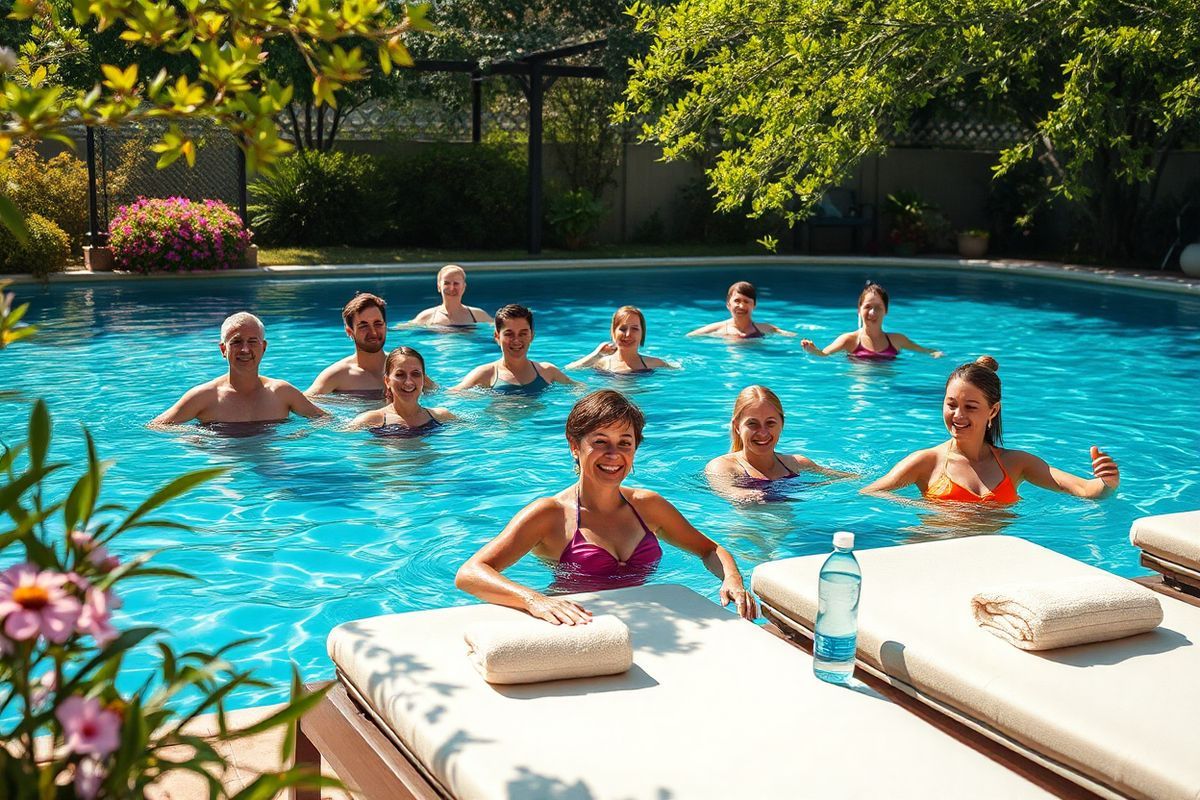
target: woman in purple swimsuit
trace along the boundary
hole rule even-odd
[[[716,491],[734,500],[753,502],[765,502],[790,499],[783,490],[783,482],[809,472],[833,478],[855,477],[852,473],[825,467],[800,454],[781,454],[777,451],[783,431],[785,418],[781,400],[766,386],[752,385],[743,389],[736,398],[730,425],[730,453],[712,459],[705,468],[706,475]]]
[[[730,313],[728,320],[708,324],[689,332],[687,336],[714,336],[734,340],[761,339],[768,335],[795,336],[796,334],[768,323],[757,323],[753,320],[752,315],[757,303],[757,291],[753,284],[745,281],[739,281],[730,286],[727,292],[726,306]]]
[[[456,586],[488,602],[524,610],[551,623],[572,625],[590,622],[590,612],[568,598],[547,595],[506,578],[502,572],[530,552],[556,564],[556,587],[577,591],[640,585],[655,571],[662,555],[659,537],[700,557],[708,569],[722,581],[719,594],[723,606],[733,602],[739,614],[750,620],[757,615],[757,608],[730,553],[693,527],[671,503],[653,491],[621,487],[624,479],[632,470],[636,451],[642,440],[643,414],[627,397],[613,390],[600,390],[577,401],[566,422],[566,434],[580,479],[554,496],[537,499],[520,511],[497,537],[483,547],[457,571]]]
[[[426,408],[420,404],[421,395],[428,382],[424,360],[420,353],[411,347],[400,346],[387,355],[384,366],[384,398],[388,403],[381,408],[362,413],[349,423],[348,430],[366,429],[376,436],[387,437],[412,438],[432,432],[445,423],[457,419],[447,408]]]
[[[895,360],[901,350],[910,350],[927,354],[939,359],[943,354],[941,350],[929,349],[917,344],[903,334],[885,333],[883,329],[883,321],[888,311],[888,295],[883,286],[868,280],[860,295],[858,303],[860,326],[858,330],[842,334],[829,345],[822,349],[817,347],[811,339],[802,339],[801,346],[810,354],[823,357],[844,351],[852,358],[869,361]]]

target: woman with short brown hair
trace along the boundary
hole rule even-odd
[[[723,605],[733,602],[742,616],[753,619],[758,612],[731,554],[692,526],[672,504],[652,490],[622,488],[622,482],[632,471],[635,454],[641,442],[645,418],[638,407],[618,391],[602,390],[587,395],[575,404],[566,422],[566,436],[580,479],[554,496],[539,498],[522,509],[495,539],[485,545],[459,569],[455,585],[485,601],[520,609],[553,624],[582,624],[590,621],[590,613],[575,602],[534,590],[506,578],[502,572],[530,552],[555,564],[555,590],[587,591],[643,584],[656,570],[662,554],[659,538],[700,557],[708,569],[722,581],[719,594]]]

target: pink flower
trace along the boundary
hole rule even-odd
[[[76,765],[74,784],[77,796],[83,800],[91,800],[96,796],[105,777],[105,770],[103,764],[96,758],[85,758]]]
[[[100,590],[91,586],[86,592],[85,599],[76,626],[80,635],[91,635],[97,644],[102,647],[116,638],[118,633],[111,623],[111,610],[120,606],[119,602],[110,591]]]
[[[67,579],[64,575],[47,571],[41,573],[34,564],[25,563],[12,566],[0,575],[0,616],[4,621],[4,631],[12,640],[21,641],[35,638],[40,634],[53,643],[63,643],[73,633],[81,608],[79,601],[64,590]]]
[[[102,758],[113,752],[119,746],[120,717],[115,713],[102,707],[99,699],[71,696],[60,704],[54,714],[62,726],[65,746],[68,752],[83,755],[92,755]]]
[[[97,544],[91,535],[83,531],[76,530],[71,532],[70,537],[72,543],[81,549],[85,555],[88,562],[103,572],[110,572],[118,566],[120,562],[116,557],[109,554],[105,545]]]

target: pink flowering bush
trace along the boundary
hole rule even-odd
[[[212,741],[189,734],[183,724],[200,713],[218,714],[218,741],[230,741],[294,722],[321,699],[323,693],[305,694],[294,672],[292,700],[282,710],[250,728],[234,730],[226,723],[225,698],[238,687],[265,685],[227,662],[223,652],[178,654],[161,638],[155,642],[159,658],[158,677],[131,692],[119,678],[126,653],[162,631],[150,626],[121,630],[114,617],[124,582],[152,576],[159,580],[189,575],[149,566],[150,553],[123,559],[109,547],[119,535],[139,527],[179,525],[150,517],[160,506],[224,470],[200,470],[174,479],[133,510],[99,503],[105,469],[88,434],[86,466],[65,497],[55,499],[46,479],[71,465],[47,462],[52,426],[45,404],[39,400],[32,409],[26,440],[11,446],[0,443],[0,565],[9,565],[0,572],[0,798],[111,800],[142,797],[167,771],[184,770],[200,776],[210,785],[210,798],[270,798],[288,787],[317,787],[337,784],[303,767],[261,775],[236,794],[227,794],[217,779],[229,766]],[[295,736],[286,736],[281,761],[289,760]]]
[[[120,207],[109,225],[109,241],[118,268],[146,273],[159,272],[209,271],[236,268],[242,265],[251,236],[236,213],[218,200],[194,201],[179,197],[152,199],[141,197],[132,204]]]

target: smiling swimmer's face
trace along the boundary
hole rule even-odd
[[[734,293],[729,298],[727,302],[727,307],[733,317],[741,317],[750,315],[756,306],[756,301],[740,293]]]
[[[606,426],[594,429],[586,433],[578,443],[571,443],[572,454],[578,461],[582,478],[603,483],[620,484],[632,469],[637,447],[634,426],[627,421],[618,421]]]
[[[251,321],[247,320],[230,330],[226,339],[219,344],[223,358],[229,362],[231,369],[238,370],[257,370],[266,348],[265,336],[262,330]]]
[[[982,442],[989,423],[999,413],[1000,403],[990,404],[982,390],[962,378],[956,378],[947,385],[943,408],[943,420],[953,440],[968,443]]]
[[[461,298],[465,292],[466,282],[465,273],[461,270],[445,270],[438,279],[438,289],[443,298],[450,297]]]
[[[494,334],[494,338],[506,356],[517,358],[527,357],[527,351],[533,339],[533,332],[527,319],[515,318],[504,321],[502,328]]]
[[[773,453],[783,430],[783,418],[778,408],[768,400],[762,399],[747,406],[735,423],[734,429],[745,451],[756,453]]]
[[[425,384],[425,373],[420,360],[412,356],[405,356],[396,360],[386,376],[386,386],[390,399],[418,400]]]
[[[380,352],[386,344],[387,332],[387,326],[382,314],[378,308],[373,306],[369,306],[352,317],[352,327],[346,329],[347,335],[351,337],[355,344],[357,350],[372,354]]]

